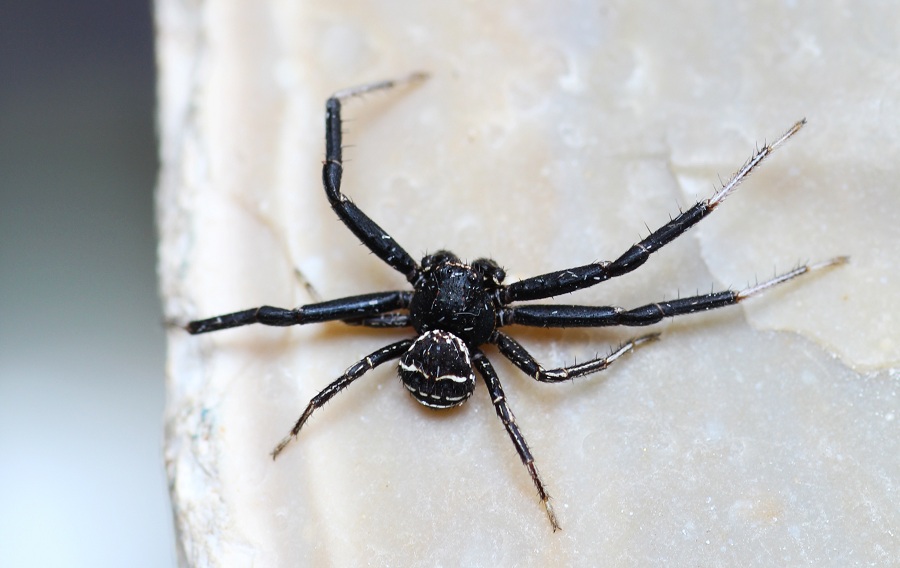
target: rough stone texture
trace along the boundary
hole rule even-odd
[[[481,385],[467,406],[441,414],[416,405],[388,365],[372,372],[318,413],[277,463],[267,456],[312,396],[361,356],[404,335],[332,324],[286,329],[255,326],[194,338],[175,328],[170,333],[166,456],[183,566],[517,565],[885,566],[900,563],[900,421],[897,390],[900,379],[900,193],[896,186],[900,136],[900,7],[889,4],[835,7],[812,2],[708,2],[676,7],[634,2],[414,2],[157,0],[162,169],[159,188],[160,272],[168,319],[183,321],[263,304],[291,306],[311,301],[297,270],[326,298],[404,287],[404,280],[360,247],[329,209],[319,183],[325,98],[335,89],[423,69],[433,78],[418,86],[347,104],[345,191],[414,255],[447,247],[465,258],[492,255],[516,278],[615,256],[681,208],[707,196],[750,155],[756,143],[775,137],[803,115],[810,123],[708,219],[628,276],[556,301],[630,306],[716,288],[741,287],[803,262],[849,253],[852,264],[797,281],[742,306],[656,325],[664,339],[620,361],[601,376],[557,386],[537,384],[491,354],[552,494],[564,531],[552,534],[530,483]],[[644,330],[512,330],[547,366],[582,360]]]

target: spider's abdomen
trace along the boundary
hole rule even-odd
[[[446,331],[463,340],[469,345],[476,346],[486,342],[495,328],[496,310],[492,300],[491,293],[485,286],[483,276],[470,266],[457,261],[452,260],[439,263],[425,271],[424,281],[416,287],[409,309],[413,327],[420,333],[436,330]]]
[[[416,400],[422,404],[434,408],[450,408],[463,403],[474,391],[475,379],[468,348],[462,340],[449,332],[441,331],[429,331],[417,338],[406,353],[400,358],[398,370],[401,380]]]

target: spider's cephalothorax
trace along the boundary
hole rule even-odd
[[[478,259],[470,265],[466,265],[450,252],[441,251],[423,259],[420,279],[415,284],[415,290],[409,307],[410,323],[418,333],[439,330],[450,332],[473,347],[486,343],[494,330],[498,307],[495,303],[495,293],[503,276],[503,271],[492,260]]]
[[[420,264],[341,192],[342,162],[341,101],[369,92],[423,79],[425,75],[417,72],[404,81],[385,81],[337,92],[326,103],[326,155],[322,177],[327,199],[343,223],[380,259],[406,277],[414,290],[379,292],[309,304],[291,309],[264,306],[188,323],[185,327],[193,335],[254,323],[283,326],[332,321],[371,327],[410,328],[414,336],[378,349],[356,363],[312,399],[292,429],[271,453],[275,458],[299,432],[314,411],[375,366],[399,358],[398,370],[404,385],[418,402],[433,408],[449,408],[463,403],[475,391],[476,373],[481,376],[492,403],[533,482],[554,531],[560,528],[529,448],[517,424],[496,372],[479,346],[493,343],[499,353],[528,375],[541,382],[557,383],[600,371],[635,347],[657,337],[657,333],[629,340],[606,356],[555,369],[544,369],[522,345],[499,329],[509,325],[568,328],[572,327],[645,326],[662,319],[735,304],[776,285],[812,270],[843,263],[845,256],[801,267],[741,291],[728,290],[649,304],[628,310],[616,307],[552,304],[513,304],[567,294],[627,273],[646,263],[650,255],[685,232],[716,208],[763,159],[801,128],[805,121],[800,121],[774,143],[764,146],[713,196],[684,211],[610,262],[598,262],[547,273],[504,285],[504,270],[491,259],[478,259],[467,265],[451,252],[442,251],[426,256]]]

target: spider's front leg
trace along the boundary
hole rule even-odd
[[[538,492],[539,497],[545,508],[550,523],[554,532],[561,528],[551,504],[549,495],[534,463],[534,459],[526,442],[517,425],[514,415],[507,402],[497,374],[481,350],[473,350],[472,357],[472,363],[484,380],[497,414],[503,423],[523,463],[527,469]]]
[[[326,159],[323,165],[323,183],[326,195],[333,209],[342,221],[367,248],[389,265],[404,275],[410,283],[414,284],[419,277],[420,269],[416,262],[392,237],[365,214],[341,192],[342,168],[342,132],[341,103],[346,100],[369,92],[391,88],[400,84],[420,81],[428,77],[423,73],[414,73],[406,78],[369,84],[336,92],[326,103]]]
[[[513,302],[540,299],[565,294],[595,285],[608,279],[620,276],[634,270],[646,262],[650,255],[675,239],[713,211],[760,163],[789,138],[801,129],[805,123],[805,118],[795,124],[776,141],[761,148],[751,158],[730,180],[710,198],[699,202],[670,221],[630,248],[613,262],[600,262],[532,277],[506,286],[498,292],[498,297],[503,305]]]
[[[644,326],[656,323],[667,317],[674,317],[734,305],[763,292],[768,289],[786,282],[809,272],[848,263],[848,257],[836,257],[816,264],[803,265],[772,279],[740,291],[729,290],[707,294],[648,304],[629,310],[611,306],[594,306],[533,304],[503,308],[500,313],[500,319],[504,325],[515,324],[537,327],[557,327],[562,328],[583,327],[630,326]]]

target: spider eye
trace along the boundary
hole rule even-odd
[[[460,262],[460,259],[452,252],[444,250],[440,250],[432,254],[427,255],[422,259],[421,263],[423,270],[429,270],[438,265],[448,262]]]
[[[504,279],[506,274],[504,269],[494,260],[486,258],[481,258],[474,261],[471,266],[483,277],[483,279],[496,285],[499,285]]]

